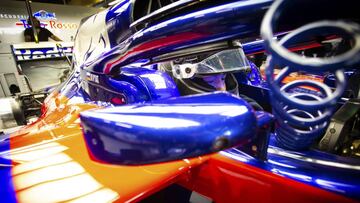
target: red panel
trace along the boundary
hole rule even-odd
[[[332,202],[336,203],[355,202],[355,201],[334,193],[329,192],[315,187],[286,178],[232,159],[219,154],[211,157],[211,159],[203,165],[193,169],[191,173],[183,177],[180,183],[186,187],[213,199],[216,203],[227,202],[234,202],[265,203],[272,202],[301,203],[306,202],[327,203]]]

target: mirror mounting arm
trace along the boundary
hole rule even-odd
[[[272,115],[266,112],[261,111],[257,111],[256,113],[257,123],[257,128],[256,135],[252,142],[248,143],[248,144],[237,147],[236,148],[261,161],[266,161],[267,159],[267,153],[271,132],[274,124],[273,120],[274,120]]]

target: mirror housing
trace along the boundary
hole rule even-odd
[[[172,161],[195,157],[209,154],[223,150],[232,147],[251,142],[255,137],[257,124],[256,117],[253,110],[247,102],[228,93],[220,92],[193,96],[179,97],[150,103],[129,105],[118,107],[96,110],[85,111],[80,114],[81,121],[84,136],[90,156],[93,160],[104,163],[127,165],[138,165]]]

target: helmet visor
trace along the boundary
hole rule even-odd
[[[248,61],[242,49],[238,48],[239,49],[225,50],[217,53],[203,60],[199,63],[196,64],[196,74],[214,74],[219,73],[234,72],[248,69],[250,66]]]

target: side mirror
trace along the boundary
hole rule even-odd
[[[197,96],[180,97],[144,104],[137,104],[105,109],[82,112],[80,116],[85,140],[91,157],[96,161],[114,164],[131,165],[137,165],[171,161],[194,157],[209,154],[235,146],[248,143],[253,140],[256,133],[256,117],[251,107],[243,100],[226,93],[213,93]]]

